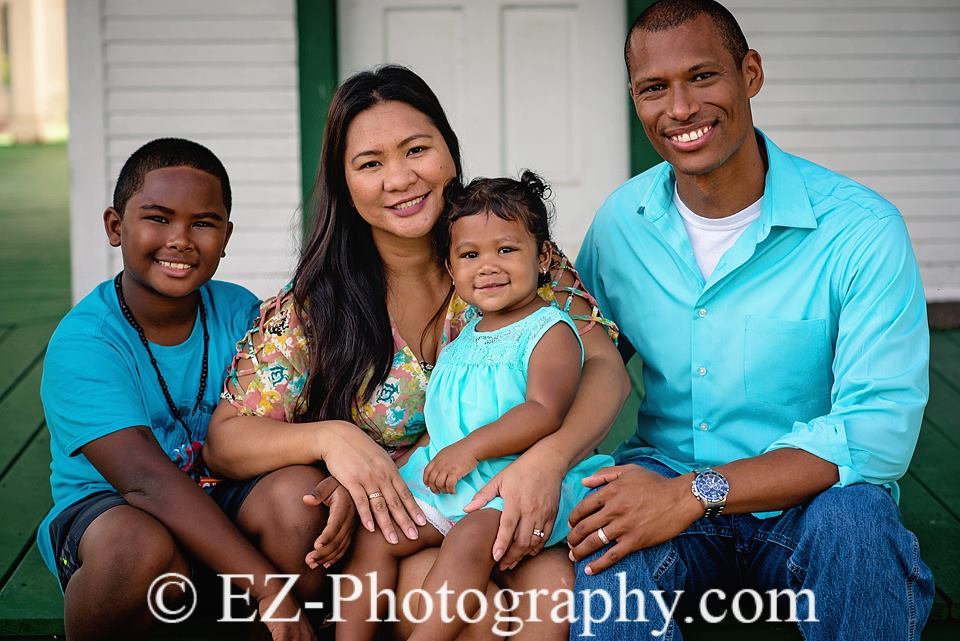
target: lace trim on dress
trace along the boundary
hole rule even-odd
[[[451,344],[441,356],[445,364],[453,363],[457,366],[504,366],[512,369],[523,370],[527,368],[527,353],[522,349],[518,349],[518,345],[535,344],[545,329],[558,323],[566,323],[564,313],[555,304],[537,310],[525,317],[511,324],[496,330],[488,331],[476,331],[480,318],[473,320],[464,328],[458,340]]]

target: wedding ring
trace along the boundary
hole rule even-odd
[[[384,495],[380,492],[375,492],[368,495],[368,499],[373,500],[371,499],[380,498]]]
[[[609,545],[610,541],[603,530],[601,526],[596,532],[601,542],[605,545]]]
[[[538,537],[543,538],[545,537],[545,533],[543,530],[539,529],[534,529],[533,531],[533,535]]]

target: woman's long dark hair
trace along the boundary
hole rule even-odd
[[[395,350],[386,302],[387,290],[383,263],[373,242],[370,226],[360,216],[351,203],[344,168],[348,126],[356,116],[375,105],[389,101],[404,102],[427,116],[440,132],[455,163],[457,181],[462,175],[459,143],[436,96],[422,78],[404,66],[388,65],[353,75],[338,87],[328,111],[318,174],[313,191],[314,230],[304,248],[294,276],[293,295],[296,312],[303,326],[309,353],[309,375],[298,406],[297,421],[352,420],[351,412],[359,400],[363,403],[388,376]],[[357,399],[362,387],[367,398]]]

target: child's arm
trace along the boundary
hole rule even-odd
[[[530,357],[525,402],[511,409],[495,421],[475,430],[464,439],[441,450],[424,470],[424,482],[432,491],[453,493],[458,480],[475,468],[478,461],[519,453],[530,447],[544,437],[556,431],[573,402],[580,376],[581,347],[569,325],[559,322],[547,331],[539,341]]]
[[[164,525],[186,552],[221,574],[253,575],[252,584],[244,580],[237,581],[238,588],[247,589],[260,605],[261,614],[284,584],[278,579],[265,583],[266,575],[279,573],[277,569],[247,540],[207,494],[166,456],[147,427],[131,427],[108,434],[83,446],[80,450],[130,505],[151,515]],[[302,612],[298,623],[268,623],[274,638],[314,639]],[[280,616],[293,616],[299,606],[289,594],[280,604]]]

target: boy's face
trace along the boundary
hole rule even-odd
[[[125,276],[135,284],[152,293],[167,298],[182,298],[190,295],[214,275],[232,232],[232,224],[228,221],[219,180],[210,174],[185,165],[154,170],[146,173],[141,189],[131,196],[122,215],[110,207],[104,214],[104,223],[111,246],[121,246]]]

